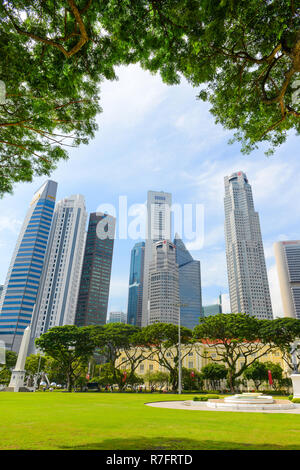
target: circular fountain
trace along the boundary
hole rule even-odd
[[[222,409],[243,410],[286,410],[295,408],[294,404],[286,400],[278,401],[274,400],[272,396],[264,395],[257,393],[242,393],[227,397],[222,400],[210,401],[207,402],[207,407],[212,408]]]

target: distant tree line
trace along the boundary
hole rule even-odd
[[[133,388],[139,386],[146,380],[151,387],[163,388],[167,385],[173,391],[177,391],[178,385],[179,351],[178,346],[178,326],[172,324],[158,323],[141,328],[131,325],[115,323],[106,325],[79,327],[72,325],[51,328],[36,340],[36,345],[40,354],[28,356],[26,363],[26,374],[31,381],[36,376],[40,381],[43,371],[47,373],[49,380],[64,384],[70,392],[76,387],[83,387],[89,382],[95,382],[104,387],[116,385],[122,390],[129,385]],[[288,318],[280,318],[273,320],[260,320],[245,314],[219,314],[199,319],[199,324],[192,330],[185,327],[180,327],[181,343],[181,361],[193,351],[209,362],[200,372],[195,369],[182,368],[182,380],[184,389],[201,389],[205,380],[213,390],[220,385],[220,381],[225,380],[230,391],[234,392],[243,380],[253,380],[257,389],[268,379],[267,371],[271,370],[274,382],[283,384],[282,367],[278,365],[258,361],[269,353],[278,351],[291,370],[295,368],[290,355],[291,344],[300,338],[300,320]],[[0,372],[0,383],[9,381],[10,371],[16,360],[16,355],[8,351],[6,364]],[[148,370],[142,377],[138,375],[138,368],[146,360],[156,362],[163,370],[152,372]],[[300,364],[300,350],[296,355]]]

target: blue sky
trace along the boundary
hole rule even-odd
[[[72,194],[80,193],[85,196],[87,211],[92,213],[103,203],[113,204],[118,209],[119,196],[127,196],[128,205],[145,203],[148,190],[161,190],[173,193],[173,203],[184,204],[202,204],[204,208],[204,244],[200,240],[186,241],[193,256],[201,261],[203,293],[203,303],[208,304],[216,301],[218,293],[228,293],[224,238],[224,211],[223,207],[224,187],[223,177],[239,169],[246,173],[252,186],[255,208],[259,213],[266,258],[274,315],[281,316],[282,310],[273,250],[273,241],[299,239],[300,193],[299,177],[300,173],[299,144],[296,136],[292,134],[287,142],[271,157],[264,156],[264,146],[247,157],[241,154],[239,144],[229,145],[227,143],[232,134],[215,124],[206,104],[196,100],[197,91],[184,81],[179,85],[170,87],[162,83],[160,78],[142,70],[138,65],[118,69],[119,81],[102,83],[101,90],[103,112],[98,117],[99,129],[95,138],[90,144],[70,151],[70,160],[61,163],[50,178],[58,182],[57,200]],[[5,196],[0,202],[0,283],[4,283],[11,257],[20,227],[33,194],[46,178],[35,178],[31,184],[16,184],[13,195]],[[130,256],[130,250],[137,240],[116,238],[115,243],[109,306],[109,310],[127,310],[128,283]]]

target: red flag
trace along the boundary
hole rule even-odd
[[[126,370],[123,375],[123,377],[122,381],[125,382],[127,377],[127,375]]]
[[[269,384],[272,385],[273,383],[272,374],[270,370],[268,370],[268,374]]]
[[[192,371],[191,374],[190,374],[192,379],[194,379],[195,375],[194,371]]]

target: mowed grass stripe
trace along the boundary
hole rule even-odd
[[[1,434],[0,449],[98,449],[113,450],[168,449],[173,450],[212,449],[300,449],[300,415],[179,410],[146,407],[145,402],[179,400],[177,395],[79,393],[11,393],[1,392],[0,397],[0,428]],[[182,395],[181,399],[191,399],[191,395]]]

